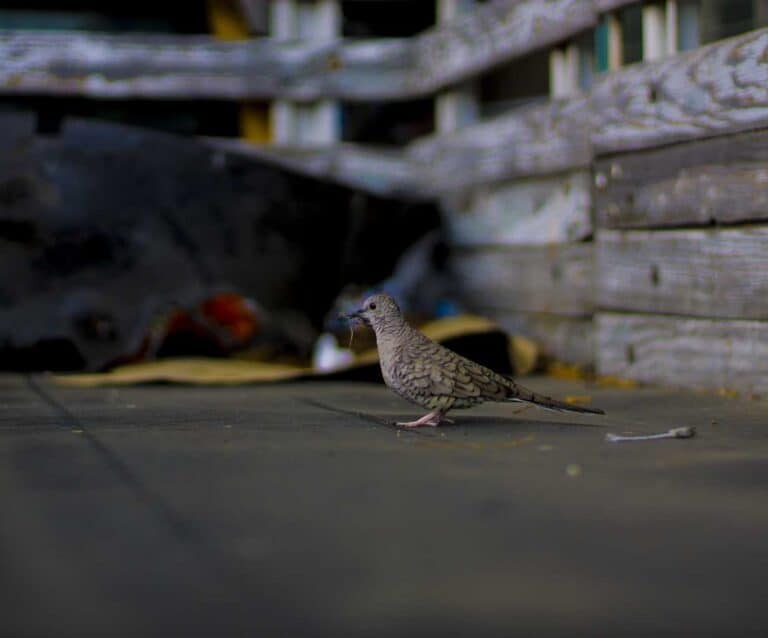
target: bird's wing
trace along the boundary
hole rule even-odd
[[[508,391],[499,375],[489,369],[461,356],[439,344],[427,339],[412,342],[412,350],[408,354],[412,363],[410,367],[412,376],[411,383],[430,395],[452,396],[459,400],[481,401],[486,400],[501,400],[507,396]]]
[[[397,353],[395,364],[399,393],[430,409],[449,409],[453,407],[468,407],[484,401],[524,401],[552,410],[596,414],[603,414],[603,410],[572,405],[534,392],[484,366],[459,355],[416,331]]]

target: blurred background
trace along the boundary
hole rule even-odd
[[[504,334],[528,338],[535,355],[523,368],[564,363],[581,369],[646,381],[762,392],[768,385],[763,368],[744,354],[765,346],[767,314],[765,145],[768,117],[761,73],[768,5],[764,0],[587,1],[194,0],[179,7],[167,3],[30,0],[0,4],[0,367],[9,370],[105,371],[124,364],[178,356],[235,357],[329,370],[348,364],[370,341],[346,353],[347,327],[336,318],[374,290],[388,290],[417,323],[473,313],[490,318]]]
[[[768,0],[116,0],[0,1],[0,592],[0,636],[596,636],[722,636],[766,636],[765,596],[768,462],[765,400],[768,385]],[[457,415],[455,426],[402,430],[394,424],[420,415],[380,383],[371,331],[350,329],[338,316],[380,289],[395,296],[410,320],[435,339],[503,373],[547,372],[521,382],[538,392],[606,411],[600,418],[490,403]]]

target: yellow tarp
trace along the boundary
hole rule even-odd
[[[229,385],[292,380],[307,377],[321,377],[377,363],[378,358],[376,350],[370,349],[357,355],[350,366],[327,373],[320,373],[308,367],[253,361],[241,359],[189,358],[164,359],[122,366],[108,372],[98,373],[55,375],[55,380],[62,385],[84,387],[127,385],[154,382],[206,385]],[[441,342],[459,337],[497,332],[501,329],[496,324],[485,318],[469,315],[433,320],[419,327],[431,339]],[[528,340],[515,337],[510,340],[510,356],[518,373],[525,373],[533,367],[537,354],[536,346]]]

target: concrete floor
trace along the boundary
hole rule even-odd
[[[57,387],[44,377],[0,376],[0,630],[1,636],[381,636],[408,635],[473,636],[767,636],[768,624],[768,404],[653,389],[619,390],[541,378],[526,379],[528,386],[554,395],[589,394],[608,417],[581,417],[531,410],[515,416],[515,405],[494,405],[457,413],[458,425],[409,433],[387,426],[382,419],[418,416],[418,412],[377,385],[319,382],[232,388],[146,387],[80,390]],[[603,442],[605,432],[654,432],[681,425],[697,426],[695,439],[617,444]]]

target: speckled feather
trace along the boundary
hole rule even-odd
[[[526,401],[552,410],[602,414],[600,410],[571,405],[531,391],[488,368],[466,358],[435,342],[408,324],[403,318],[394,300],[386,295],[376,295],[366,300],[363,310],[356,314],[375,330],[382,372],[386,385],[400,396],[431,411],[438,410],[443,413],[453,409],[468,408],[486,401]]]

